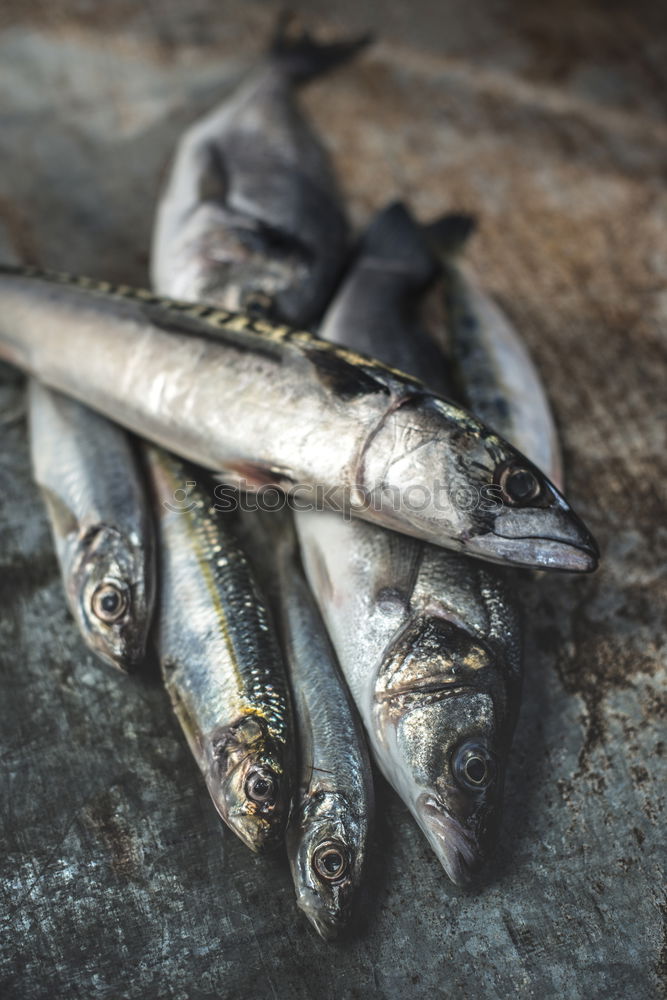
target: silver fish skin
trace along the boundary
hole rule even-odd
[[[307,334],[205,306],[165,301],[152,293],[64,276],[50,277],[0,266],[0,356],[140,435],[222,475],[229,483],[252,488],[273,482],[292,494],[323,490],[327,505],[347,500],[356,515],[390,528],[493,561],[572,571],[590,571],[597,566],[597,549],[592,536],[555,487],[524,456],[457,405],[427,392],[419,381]]]
[[[251,850],[258,852],[277,847],[282,841],[290,809],[294,762],[293,728],[285,670],[268,608],[246,557],[231,528],[228,515],[217,510],[214,492],[197,480],[198,472],[160,449],[145,448],[154,491],[156,516],[158,521],[161,586],[157,635],[158,653],[165,685],[191,750],[203,774],[212,800],[223,820]]]
[[[321,609],[348,684],[364,721],[373,754],[384,774],[409,807],[451,880],[465,885],[484,862],[494,845],[501,811],[504,774],[519,704],[522,674],[520,621],[510,582],[501,570],[361,522],[313,512],[297,515],[296,522],[307,576]],[[424,364],[417,318],[420,263],[429,259],[421,230],[401,206],[392,206],[377,217],[365,235],[358,258],[324,321],[322,332],[338,342],[355,346],[361,338],[365,347],[389,362],[410,363],[410,350],[415,350],[414,367]],[[431,372],[435,379],[444,367],[443,360]]]
[[[46,505],[68,603],[88,648],[105,662],[127,672],[138,666],[144,657],[153,610],[155,583],[153,526],[137,460],[124,430],[75,402],[30,380],[28,400],[32,470]]]
[[[305,34],[292,38],[283,22],[261,65],[233,94],[187,130],[179,142],[168,181],[159,201],[152,247],[152,285],[158,292],[194,301],[209,302],[228,309],[278,317],[289,324],[307,325],[317,318],[327,303],[343,263],[349,233],[328,154],[299,107],[297,91],[301,85],[349,60],[371,40],[367,37],[320,44]]]
[[[449,347],[463,403],[481,420],[517,447],[562,491],[564,487],[563,464],[559,438],[550,404],[542,381],[524,342],[502,309],[484,290],[468,265],[460,259],[457,245],[463,216],[446,216],[426,229],[441,255]]]
[[[299,559],[293,525],[287,511],[253,511],[244,515],[244,543],[256,566],[261,565],[285,651],[299,737],[300,757],[300,783],[287,832],[287,849],[299,907],[325,940],[338,938],[351,921],[364,874],[374,810],[374,798],[371,768],[360,719],[342,677],[322,620],[304,578]]]

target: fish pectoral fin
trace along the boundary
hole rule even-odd
[[[216,473],[215,478],[221,479],[224,483],[244,492],[252,492],[268,486],[273,486],[282,490],[288,490],[295,481],[292,471],[283,467],[264,465],[248,462],[238,462],[230,465],[220,472]]]
[[[77,533],[79,525],[77,517],[64,501],[48,487],[41,487],[41,492],[51,521],[58,536],[65,536]]]
[[[199,152],[200,161],[197,179],[198,202],[212,201],[225,204],[229,190],[229,186],[226,167],[222,153],[214,143],[208,141]]]

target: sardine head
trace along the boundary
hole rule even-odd
[[[380,521],[392,527],[491,561],[533,567],[585,572],[595,570],[600,553],[590,532],[549,479],[523,455],[464,410],[440,398],[419,394],[406,397],[403,404],[388,414],[364,456],[360,479],[368,503],[381,512]]]
[[[140,540],[127,538],[115,529],[107,526],[99,526],[88,531],[77,543],[77,552],[68,581],[68,598],[75,617],[90,649],[106,662],[127,672],[139,665],[144,658],[153,605],[152,567],[147,564],[148,555]]]
[[[323,791],[305,799],[300,809],[296,809],[289,826],[287,836],[288,853],[299,907],[325,940],[332,940],[339,936],[349,921],[353,902],[361,882],[365,860],[366,818],[357,816],[344,794]]]
[[[451,880],[460,886],[467,883],[488,857],[500,820],[504,773],[514,720],[501,662],[491,648],[464,629],[445,619],[429,617],[415,620],[399,638],[378,675],[376,690],[375,722],[381,749],[380,764],[391,782],[408,805]]]
[[[284,745],[272,735],[265,719],[258,715],[248,714],[215,735],[210,742],[210,762],[207,783],[215,805],[224,821],[251,850],[258,852],[271,849],[281,842],[289,813],[290,801],[289,770],[286,766]]]

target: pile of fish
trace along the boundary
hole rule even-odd
[[[475,221],[451,212],[424,226],[400,203],[381,210],[353,246],[329,157],[298,105],[298,87],[355,56],[369,39],[320,43],[281,22],[267,56],[238,90],[183,135],[159,203],[152,244],[152,292],[28,268],[0,266],[0,356],[28,373],[32,463],[48,511],[69,605],[87,644],[104,661],[129,672],[154,644],[175,712],[221,818],[256,852],[286,843],[299,905],[323,937],[333,938],[351,921],[362,884],[373,820],[371,757],[410,809],[448,875],[457,885],[466,883],[492,850],[501,811],[503,780],[522,690],[521,625],[510,566],[588,572],[597,566],[596,543],[563,497],[560,449],[545,392],[520,337],[460,259]]]

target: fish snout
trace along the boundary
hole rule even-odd
[[[297,906],[304,914],[323,940],[332,941],[339,937],[346,922],[346,914],[339,910],[330,910],[314,890],[308,886],[302,884],[297,890]]]
[[[536,568],[555,569],[572,572],[592,572],[597,568],[599,559],[599,548],[593,536],[580,517],[559,498],[553,506],[526,510],[506,508],[496,517],[490,543],[499,555],[512,562]]]

